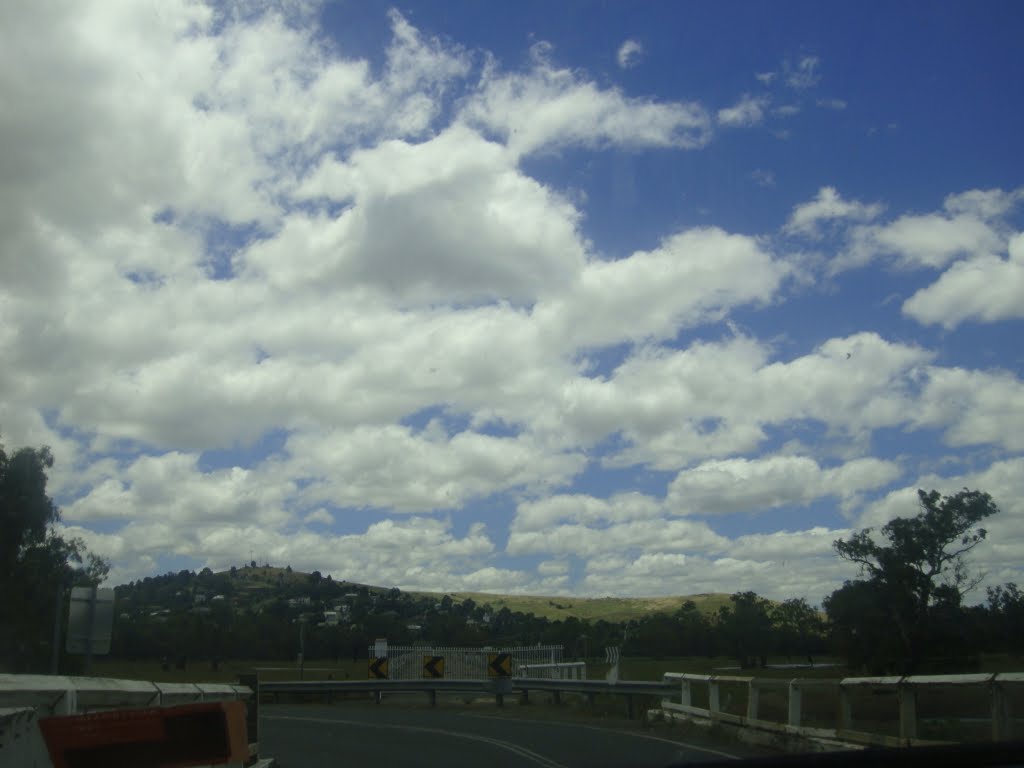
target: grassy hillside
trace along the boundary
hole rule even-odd
[[[589,598],[491,594],[470,592],[452,593],[415,593],[440,598],[447,594],[457,603],[470,598],[479,605],[490,604],[496,611],[506,607],[511,611],[519,611],[545,617],[551,620],[565,619],[572,616],[591,621],[603,620],[614,622],[636,619],[656,613],[672,613],[689,600],[694,602],[703,613],[714,613],[719,607],[729,604],[729,596],[725,594],[703,594],[684,596],[641,598]]]
[[[473,592],[407,592],[411,596],[427,597],[439,601],[447,594],[457,603],[470,599],[480,606],[489,604],[497,611],[507,607],[510,611],[527,613],[553,620],[575,617],[582,620],[618,622],[637,619],[657,613],[671,613],[677,610],[687,601],[693,601],[701,612],[710,615],[729,602],[729,595],[715,593],[684,596],[638,598],[622,598],[608,597],[594,598],[496,594]],[[233,570],[232,579],[237,588],[244,590],[268,590],[260,593],[265,603],[278,590],[307,586],[310,582],[310,574],[301,571],[264,565],[255,567],[246,565]],[[389,588],[338,580],[337,585],[343,588],[366,588],[371,593],[385,593]],[[216,575],[228,576],[226,571]]]
[[[266,565],[254,567],[243,566],[236,569],[234,577],[241,586],[260,586],[270,588],[275,588],[279,586],[303,586],[309,583],[310,573]],[[365,587],[371,592],[386,592],[387,588],[342,581],[337,582],[341,586],[349,585],[353,587]],[[225,575],[228,571],[221,571],[217,575]]]

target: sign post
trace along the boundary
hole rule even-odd
[[[50,675],[58,675],[60,650],[59,646],[62,620],[62,605],[65,594],[65,585],[62,583],[57,586],[55,596],[54,619],[54,625],[51,649]]]
[[[617,646],[605,647],[606,662],[611,666],[606,674],[606,681],[615,683],[619,680],[620,661],[620,648]]]

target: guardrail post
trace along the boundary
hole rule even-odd
[[[429,707],[436,707],[437,699],[437,693],[436,689],[431,689],[428,691]]]
[[[561,698],[560,691],[555,690],[557,691],[553,691],[553,702],[556,706],[561,704]]]
[[[630,694],[626,694],[627,704],[627,719],[632,720],[634,716],[634,697]]]
[[[746,717],[749,720],[757,720],[759,712],[759,689],[753,678],[748,684],[748,695]]]
[[[788,725],[799,727],[801,723],[801,716],[802,696],[800,687],[796,683],[796,681],[790,681],[788,688]]]
[[[901,684],[898,689],[899,701],[900,739],[915,739],[917,735],[916,694],[913,688],[907,684]]]
[[[690,681],[684,678],[681,682],[681,704],[684,706],[691,706],[692,702],[692,695]]]
[[[525,705],[529,704],[529,693],[528,689],[522,689],[520,696],[520,704]]]
[[[991,711],[992,737],[993,741],[1008,740],[1011,736],[1010,730],[1011,722],[1009,714],[1009,702],[1004,689],[996,681],[991,684]]]
[[[839,716],[838,729],[843,731],[852,730],[853,719],[852,714],[852,697],[849,687],[840,684],[839,689]]]
[[[994,741],[1008,740],[1012,738],[1012,722],[1010,703],[1006,689],[999,683],[997,678],[991,685],[992,698],[991,703],[992,737]]]
[[[70,687],[65,690],[63,695],[54,708],[53,715],[72,715],[77,714],[78,710],[77,697],[77,692],[74,687]]]
[[[713,714],[720,712],[720,694],[719,683],[714,680],[708,680],[709,694],[709,711]]]

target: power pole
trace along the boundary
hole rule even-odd
[[[61,623],[62,616],[63,600],[65,593],[65,587],[63,582],[59,582],[55,594],[55,601],[53,631],[50,666],[50,675],[58,675],[60,649]]]
[[[304,651],[305,629],[305,617],[299,617],[299,652],[298,656],[300,676],[300,680],[304,680]]]

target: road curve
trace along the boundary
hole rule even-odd
[[[275,757],[283,768],[349,766],[426,765],[549,768],[580,768],[596,766],[665,766],[679,763],[727,760],[735,756],[728,747],[721,749],[692,745],[645,733],[545,718],[540,710],[536,719],[497,716],[449,708],[390,708],[386,706],[274,706],[264,706],[260,720],[260,754]]]

